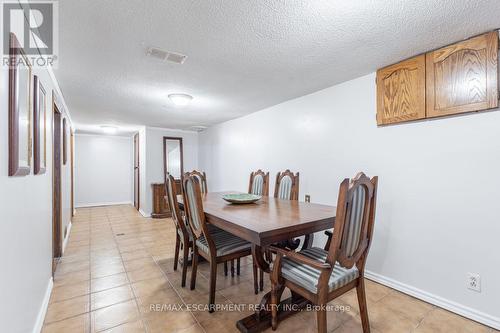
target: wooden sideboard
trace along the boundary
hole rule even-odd
[[[153,204],[151,218],[166,218],[171,216],[171,212],[166,199],[166,193],[164,183],[152,183]],[[178,190],[177,194],[181,194],[180,190],[181,188],[181,184],[180,180],[176,180],[176,187]]]

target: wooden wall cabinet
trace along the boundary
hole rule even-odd
[[[383,125],[421,119],[489,109],[498,107],[498,31],[493,31],[401,62],[384,68],[377,71],[377,125]]]
[[[422,119],[426,117],[425,108],[425,56],[421,55],[384,68],[377,71],[377,125],[383,125],[407,121]]]
[[[426,57],[427,117],[435,117],[466,112],[477,111],[498,107],[498,31],[485,34],[427,53]]]

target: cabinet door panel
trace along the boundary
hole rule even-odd
[[[495,31],[428,53],[426,59],[427,117],[436,117],[446,115],[494,108],[498,106],[498,32]]]
[[[414,120],[425,118],[425,56],[421,55],[411,59],[406,60],[397,64],[386,67],[377,71],[377,124],[381,125]]]

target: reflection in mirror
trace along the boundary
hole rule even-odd
[[[19,165],[22,167],[29,167],[31,163],[31,151],[30,144],[31,132],[30,123],[31,119],[30,108],[30,104],[31,72],[29,66],[22,65],[24,62],[19,64],[18,75],[18,94],[19,130]]]
[[[182,138],[164,137],[164,172],[170,174],[176,179],[180,179],[183,172],[183,163]]]
[[[24,176],[30,174],[32,153],[31,148],[32,133],[31,128],[31,66],[29,60],[15,35],[10,32],[9,65],[9,172],[9,176]]]

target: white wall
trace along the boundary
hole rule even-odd
[[[144,215],[149,216],[152,211],[152,194],[151,183],[164,182],[163,157],[163,136],[174,137],[181,137],[183,140],[183,164],[184,172],[190,171],[194,169],[198,169],[198,133],[190,131],[174,130],[150,127],[146,127],[139,132],[141,149],[140,164],[141,194],[141,210]]]
[[[500,195],[500,180],[497,176],[500,165],[500,112],[488,112],[377,128],[375,117],[376,109],[375,75],[371,74],[213,127],[200,134],[200,168],[207,170],[210,191],[225,190],[246,190],[250,171],[260,168],[271,171],[272,182],[277,171],[288,168],[301,173],[300,199],[310,193],[313,202],[336,205],[339,184],[343,178],[351,177],[361,170],[372,176],[379,175],[379,192],[374,241],[370,253],[367,269],[386,282],[429,299],[482,321],[500,328],[500,267],[498,263],[500,224],[496,208]],[[482,278],[482,294],[466,290],[466,272],[480,273]]]
[[[77,207],[88,206],[96,206],[110,204],[132,204],[133,200],[133,142],[131,137],[114,136],[106,135],[99,135],[77,134],[75,138],[75,204]]]
[[[46,69],[34,68],[33,74],[38,75],[47,93],[47,169],[45,174],[35,176],[32,171],[30,175],[23,177],[8,177],[8,68],[3,66],[0,69],[0,235],[0,252],[2,256],[2,266],[0,274],[0,322],[2,326],[2,332],[25,333],[38,329],[43,321],[43,313],[45,297],[51,284],[52,251],[52,90],[58,90],[57,83]],[[70,166],[68,149],[68,163],[62,167],[63,228],[63,232],[71,221],[70,182]],[[70,120],[67,110],[62,110],[63,116]],[[60,92],[59,99],[65,104]]]

